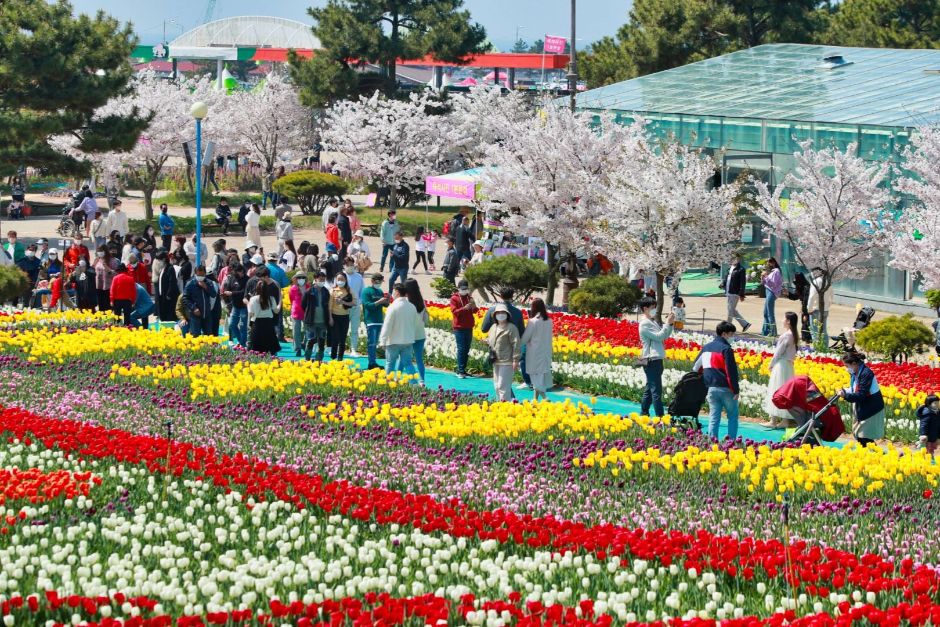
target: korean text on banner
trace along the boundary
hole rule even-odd
[[[545,53],[558,54],[564,53],[567,41],[564,37],[545,35],[543,49]]]
[[[450,198],[473,200],[475,197],[475,183],[472,181],[456,179],[449,179],[442,177],[428,177],[426,180],[426,194],[434,196],[440,196]]]

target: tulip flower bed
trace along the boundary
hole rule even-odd
[[[553,313],[554,331],[553,349],[555,382],[586,392],[639,401],[645,384],[645,374],[634,363],[640,352],[638,324],[624,320],[612,320]],[[914,442],[917,435],[917,421],[914,413],[928,394],[940,391],[940,369],[928,366],[874,361],[870,364],[877,377],[887,405],[887,437],[902,442]],[[765,406],[773,347],[770,343],[753,340],[735,340],[733,344],[742,378],[741,408],[745,416],[766,417]],[[795,364],[796,373],[808,375],[827,397],[849,385],[849,376],[837,356],[815,355],[803,346]],[[689,369],[704,343],[712,338],[698,333],[678,332],[666,341],[664,384],[667,394]],[[428,337],[426,348],[430,364],[453,369],[456,345],[450,333],[451,313],[446,306],[431,304],[429,310],[434,330]],[[479,327],[484,314],[479,311],[469,367],[476,371],[487,375],[485,336]],[[850,427],[850,419],[846,412],[845,420]]]

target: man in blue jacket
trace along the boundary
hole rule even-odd
[[[168,204],[162,203],[160,207],[161,212],[158,221],[161,234],[162,246],[169,254],[172,250],[172,244],[175,226],[175,222],[168,214]]]
[[[736,329],[732,323],[723,320],[717,325],[716,332],[717,337],[703,347],[693,366],[693,370],[702,371],[704,382],[708,389],[707,398],[709,406],[709,421],[708,434],[713,438],[718,439],[718,430],[723,409],[726,413],[728,424],[728,437],[733,440],[737,437],[739,410],[739,379],[734,350],[730,344],[730,339],[734,336]]]
[[[153,312],[155,308],[155,303],[144,287],[140,284],[136,284],[137,298],[134,305],[134,308],[130,314],[131,322],[135,327],[149,328],[149,317]]]
[[[194,336],[205,335],[211,335],[211,314],[214,302],[218,295],[213,283],[206,280],[206,267],[200,264],[195,270],[193,277],[184,288],[184,299],[189,317],[189,334]]]

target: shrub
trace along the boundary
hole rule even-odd
[[[514,289],[517,301],[526,301],[534,292],[547,289],[549,279],[549,268],[543,261],[512,255],[494,258],[466,268],[464,275],[471,288],[485,292],[495,302],[502,288],[508,287]]]
[[[911,354],[924,352],[926,346],[934,346],[935,334],[926,325],[914,319],[912,313],[902,316],[893,316],[874,322],[857,333],[857,344],[867,350],[889,358],[893,361],[906,361]]]
[[[321,214],[331,198],[347,193],[348,183],[343,179],[332,174],[307,170],[302,170],[288,174],[274,181],[273,189],[298,204],[303,214]]]
[[[621,277],[615,274],[608,274],[587,279],[576,289],[569,294],[568,305],[570,312],[581,315],[590,315],[609,318],[616,318],[625,312],[634,308],[641,295],[640,290]]]
[[[18,268],[12,265],[0,266],[0,302],[5,302],[23,295],[27,290],[29,286],[27,275]]]
[[[436,277],[431,282],[431,287],[437,297],[444,299],[450,299],[456,290],[456,285],[444,277]]]
[[[940,289],[932,289],[926,291],[925,295],[929,307],[935,310],[940,309]]]

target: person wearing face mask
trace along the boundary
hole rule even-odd
[[[243,347],[247,345],[248,329],[247,306],[245,302],[245,294],[247,279],[245,268],[242,264],[236,262],[231,268],[223,283],[222,290],[222,297],[229,306],[229,316],[228,321],[230,341],[234,342]]]
[[[521,356],[521,340],[518,330],[511,320],[508,308],[503,302],[493,307],[493,317],[496,323],[489,329],[487,341],[490,351],[490,360],[492,364],[494,387],[498,401],[509,401],[513,400],[512,383],[514,372],[518,369]]]
[[[937,443],[940,438],[940,398],[935,394],[931,394],[926,397],[923,405],[915,412],[919,422],[919,442],[933,458],[937,449]]]
[[[274,318],[280,315],[280,305],[276,298],[270,295],[266,287],[266,281],[262,280],[257,282],[254,292],[247,306],[249,319],[251,327],[251,350],[259,352],[266,352],[275,356],[281,349],[274,328]]]
[[[639,325],[639,334],[642,346],[640,355],[637,363],[642,366],[646,379],[646,384],[641,401],[641,415],[653,415],[661,417],[665,414],[662,399],[662,377],[664,369],[665,350],[664,343],[666,339],[670,337],[673,331],[674,315],[670,313],[667,318],[665,325],[661,327],[655,318],[657,305],[656,300],[649,297],[644,297],[639,301],[638,306],[642,314],[642,319]],[[652,407],[654,414],[648,413]]]
[[[377,361],[377,349],[384,319],[384,308],[390,303],[382,290],[383,278],[382,274],[376,273],[371,276],[371,284],[361,291],[361,300],[367,334],[367,349],[368,361],[366,369],[374,369],[379,368]]]
[[[162,246],[168,253],[171,249],[175,225],[175,221],[168,214],[168,206],[165,202],[160,205],[160,215],[158,219],[158,225],[160,229],[162,242]]]
[[[110,292],[110,301],[112,305],[114,313],[123,317],[123,322],[126,326],[131,324],[131,315],[136,301],[137,293],[136,284],[134,278],[123,264],[119,264],[115,275],[112,281]]]
[[[525,329],[524,319],[521,311],[511,303],[514,296],[514,290],[508,286],[500,289],[499,295],[509,314],[510,320],[516,328],[521,339]],[[526,350],[523,346],[520,368],[523,381],[521,388],[525,389],[531,386],[531,382],[526,370]],[[481,325],[481,330],[487,334],[494,323],[493,315],[494,311],[491,307],[484,316]]]
[[[460,256],[455,247],[453,238],[448,238],[446,242],[446,249],[441,268],[444,278],[452,283],[456,283],[456,278],[460,268]]]
[[[97,295],[96,282],[93,268],[89,266],[88,262],[84,259],[80,259],[70,278],[70,283],[74,286],[76,306],[83,311],[93,311],[97,305]]]
[[[326,281],[326,273],[321,271],[317,276],[312,286],[304,294],[301,301],[301,305],[304,315],[303,323],[304,327],[304,358],[309,361],[313,359],[313,347],[315,343],[319,348],[315,359],[321,363],[324,357],[325,347],[328,341],[330,332],[330,292],[325,285]]]
[[[708,388],[707,399],[709,406],[709,420],[708,433],[713,439],[718,440],[722,411],[726,413],[728,426],[727,437],[732,440],[736,439],[738,426],[740,385],[735,353],[730,343],[737,329],[731,322],[723,321],[716,326],[716,336],[714,340],[704,345],[691,370],[702,372],[705,386]]]
[[[211,318],[213,306],[213,299],[217,298],[217,293],[213,283],[206,280],[206,270],[205,266],[200,265],[195,268],[194,276],[184,289],[184,296],[187,307],[187,318],[189,322],[189,334],[194,336],[211,335],[212,327],[212,322]]]
[[[390,268],[391,272],[389,283],[389,290],[391,291],[392,286],[398,282],[404,283],[407,279],[409,268],[409,261],[410,249],[401,232],[397,232],[394,236],[394,243],[391,250]]]
[[[355,264],[355,260],[351,257],[347,257],[345,261],[344,271],[346,275],[347,285],[354,300],[352,308],[349,311],[349,334],[350,356],[358,356],[359,333],[358,333],[361,320],[362,309],[361,308],[361,293],[364,287],[364,281],[362,276],[358,271]]]
[[[119,237],[124,238],[129,231],[127,214],[122,209],[122,204],[120,200],[115,200],[113,209],[109,214],[107,220],[107,228],[108,232],[117,231]]]
[[[109,298],[110,288],[120,262],[111,255],[107,247],[102,245],[97,249],[95,259],[92,265],[95,277],[95,288],[97,292],[98,311],[103,311],[109,309]]]
[[[155,311],[155,305],[154,301],[145,289],[140,285],[136,285],[137,295],[134,307],[131,313],[131,324],[138,328],[149,329],[149,316]]]
[[[384,271],[386,259],[396,243],[395,235],[400,233],[401,229],[400,224],[396,221],[397,214],[393,209],[387,212],[387,219],[381,224],[380,237],[383,247],[380,264],[380,272]],[[392,267],[390,264],[390,271]]]
[[[88,248],[83,243],[81,236],[76,236],[73,240],[72,244],[66,251],[63,258],[64,274],[69,277],[74,271],[78,264],[79,260],[85,260],[87,265],[90,260],[90,254]]]
[[[320,267],[326,274],[328,284],[332,285],[335,276],[342,270],[343,262],[339,257],[337,247],[328,241],[325,246],[325,252],[320,263]]]
[[[452,327],[457,349],[456,359],[457,365],[457,377],[466,379],[467,375],[466,370],[469,352],[472,340],[472,333],[475,323],[474,314],[478,308],[470,294],[469,284],[466,279],[461,279],[457,286],[457,290],[452,296],[449,303],[452,314]]]
[[[7,233],[7,242],[4,248],[7,253],[14,264],[25,257],[25,247],[18,239],[17,232],[12,230]]]
[[[850,376],[850,386],[837,392],[841,398],[852,404],[852,414],[854,419],[853,434],[859,444],[864,447],[873,442],[884,437],[885,427],[885,403],[879,385],[872,370],[865,362],[866,355],[852,351],[844,354],[842,360]]]
[[[346,344],[349,328],[350,311],[354,305],[355,300],[347,283],[347,276],[341,272],[335,276],[333,288],[330,292],[331,336],[331,360],[344,360]]]
[[[23,258],[16,262],[15,265],[28,276],[28,285],[26,290],[22,296],[24,304],[28,304],[29,297],[37,281],[39,270],[41,265],[39,260],[36,255],[37,248],[34,243],[26,248]],[[19,305],[19,296],[12,301],[15,307]]]
[[[304,332],[303,324],[304,318],[304,313],[302,303],[303,297],[310,288],[307,284],[307,276],[302,272],[297,272],[293,278],[293,284],[290,288],[289,293],[289,297],[291,308],[292,330],[292,340],[296,358],[300,357],[304,344],[303,340]]]
[[[47,240],[44,238],[40,238],[36,243],[38,248],[37,249],[37,257],[40,261],[41,265],[45,266],[48,262],[49,245]]]
[[[45,268],[50,277],[54,274],[58,274],[62,272],[62,264],[59,258],[59,251],[55,248],[50,248],[48,254],[48,261]]]
[[[155,266],[155,275],[157,280],[155,290],[157,305],[157,314],[160,322],[172,322],[177,320],[175,307],[180,294],[179,282],[176,272],[176,268],[172,265],[166,252],[162,251],[157,254],[157,260],[161,262],[159,269]]]
[[[136,283],[142,286],[149,291],[152,287],[152,283],[148,266],[140,262],[138,253],[132,253],[129,257],[127,267],[129,273],[133,276]]]
[[[534,394],[534,400],[547,399],[547,389],[552,387],[551,367],[552,363],[552,343],[553,329],[551,320],[543,300],[539,298],[534,298],[531,303],[529,313],[529,321],[520,341],[523,347],[526,347],[527,371],[530,377]]]
[[[103,217],[101,212],[97,211],[91,223],[90,231],[91,241],[96,249],[104,244],[107,240],[107,220]]]
[[[145,248],[156,249],[157,245],[156,239],[155,230],[153,226],[148,224],[145,228],[142,237],[145,243]]]
[[[418,322],[418,313],[414,305],[408,300],[406,288],[403,284],[399,283],[394,285],[394,299],[387,309],[383,325],[380,333],[379,344],[385,347],[386,359],[385,370],[387,374],[396,372],[413,374],[413,349],[416,336],[415,333]]]
[[[197,265],[196,256],[197,248],[196,243],[198,242],[195,234],[191,239],[184,244],[184,250],[192,264]],[[200,240],[199,245],[200,258],[199,265],[208,264],[208,248],[204,241]]]

